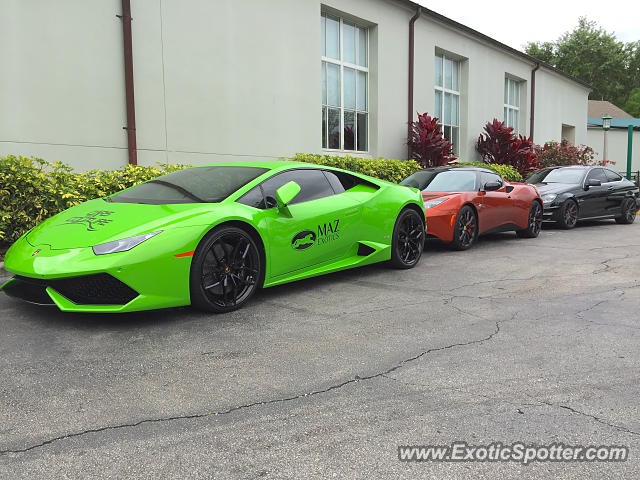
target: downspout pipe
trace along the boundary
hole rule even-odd
[[[530,139],[533,143],[534,134],[535,112],[535,106],[536,84],[536,72],[540,67],[540,63],[537,63],[531,72],[531,92],[530,97],[531,101],[530,112]]]
[[[414,46],[415,40],[415,23],[421,15],[423,9],[419,7],[414,16],[410,19],[409,26],[409,54],[408,77],[408,116],[407,123],[408,127],[407,134],[408,147],[407,154],[407,158],[412,158],[412,149],[409,141],[408,141],[412,131],[413,115],[414,89],[414,70],[415,50]]]
[[[122,19],[123,31],[124,63],[125,77],[125,92],[127,125],[123,129],[127,131],[128,154],[128,163],[132,165],[137,165],[137,152],[136,133],[135,112],[134,89],[133,59],[132,50],[132,32],[131,23],[132,21],[130,0],[122,0],[122,15],[118,17]]]

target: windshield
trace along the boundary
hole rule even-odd
[[[171,173],[138,185],[107,198],[107,201],[119,203],[160,204],[209,203],[221,201],[250,181],[265,173],[268,169],[252,167],[213,166],[190,168]]]
[[[558,169],[546,170],[541,170],[531,175],[527,180],[527,182],[532,184],[543,183],[581,184],[585,172],[583,169],[569,168],[556,168]]]
[[[422,191],[441,192],[469,192],[477,190],[476,183],[476,172],[467,170],[449,170],[437,174]]]
[[[416,172],[400,182],[400,185],[417,188],[423,190],[431,181],[438,172],[431,170],[421,170]]]

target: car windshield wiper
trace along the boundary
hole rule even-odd
[[[148,182],[149,183],[154,183],[162,185],[173,189],[181,193],[191,199],[197,202],[202,203],[207,203],[206,201],[200,198],[182,187],[179,186],[172,183],[161,180],[155,179]]]

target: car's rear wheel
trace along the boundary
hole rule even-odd
[[[219,313],[229,312],[240,308],[251,298],[258,286],[262,271],[261,258],[255,240],[245,231],[236,227],[223,227],[212,230],[201,242],[195,252],[191,268],[190,281],[191,304],[201,310]]]
[[[571,199],[567,199],[562,205],[559,212],[558,224],[565,229],[571,229],[575,227],[577,223],[578,219],[578,206],[576,202]]]
[[[470,206],[466,205],[460,209],[456,217],[453,235],[453,241],[451,247],[457,250],[465,250],[471,247],[477,239],[478,235],[478,221],[475,211]]]
[[[414,267],[419,261],[423,252],[425,237],[425,225],[424,220],[418,212],[410,208],[405,208],[399,215],[395,223],[392,240],[392,248],[391,263],[393,267],[401,269],[408,269]]]
[[[626,198],[623,202],[621,206],[621,216],[615,218],[617,224],[633,224],[637,215],[637,204],[635,199],[631,198]]]
[[[518,237],[525,238],[537,238],[542,228],[543,216],[543,211],[542,207],[538,201],[534,201],[530,208],[528,219],[528,227],[522,230],[518,230],[516,233]]]

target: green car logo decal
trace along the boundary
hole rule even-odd
[[[309,248],[314,245],[316,238],[315,232],[308,230],[297,233],[292,240],[292,247],[297,250],[303,250]]]
[[[109,216],[115,212],[110,211],[98,210],[90,212],[83,216],[73,217],[66,220],[63,224],[76,224],[83,225],[87,226],[87,231],[96,231],[98,226],[101,226],[106,224],[112,222],[112,220],[104,217]]]

